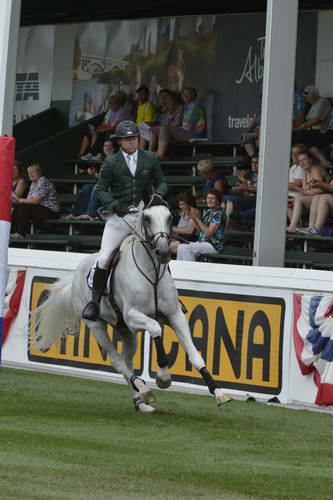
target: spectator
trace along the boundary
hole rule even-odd
[[[217,169],[212,160],[206,159],[207,160],[202,160],[198,163],[197,168],[198,173],[203,179],[202,188],[203,196],[197,200],[197,203],[205,203],[208,190],[213,188],[219,191],[222,195],[227,193],[229,187],[227,179],[224,174]]]
[[[256,198],[257,188],[259,157],[254,155],[251,159],[251,173],[250,180],[240,184],[236,190],[238,194],[243,193],[243,196],[236,197],[227,201],[226,211],[227,221],[231,216],[247,226],[252,224],[255,218]]]
[[[149,89],[145,85],[141,85],[137,88],[136,92],[138,96],[138,104],[136,114],[136,124],[140,126],[140,123],[147,123],[152,122],[156,114],[156,108],[154,104],[149,101]]]
[[[204,109],[196,103],[197,93],[194,88],[185,88],[182,93],[184,104],[182,123],[180,127],[175,127],[170,124],[160,128],[158,146],[156,155],[159,159],[163,159],[167,152],[169,145],[171,139],[181,142],[188,142],[190,139],[201,138],[205,136],[206,121]]]
[[[177,260],[195,261],[197,257],[205,253],[213,253],[217,254],[223,252],[224,230],[225,232],[226,217],[224,209],[221,208],[222,196],[221,192],[214,189],[210,189],[207,194],[206,201],[208,208],[203,218],[201,220],[201,215],[196,208],[191,208],[189,215],[194,222],[199,235],[197,242],[183,243],[178,246],[177,253]]]
[[[311,202],[309,218],[309,226],[310,227],[298,230],[302,233],[316,235],[321,234],[321,232],[331,213],[333,213],[333,179],[329,182],[324,182],[314,179],[312,182],[312,188],[318,188],[326,192],[322,194],[318,194],[313,196]]]
[[[28,182],[27,177],[26,170],[22,162],[16,160],[14,163],[13,172],[12,198],[21,197],[26,197],[28,190]]]
[[[89,161],[93,160],[97,161],[101,161],[103,157],[102,154],[102,148],[106,137],[115,132],[116,127],[120,121],[126,119],[125,98],[123,94],[116,94],[118,95],[111,96],[109,100],[109,105],[110,109],[106,112],[103,122],[95,129],[90,131],[90,133],[84,136],[81,146],[81,151],[87,151],[87,147],[89,147],[89,152],[80,159]]]
[[[159,123],[155,125],[151,128],[150,132],[149,151],[156,151],[159,138],[159,131],[162,126],[166,126],[179,127],[182,122],[183,106],[179,102],[179,98],[177,94],[173,92],[168,92],[165,99],[165,110],[161,118]]]
[[[323,182],[326,174],[323,168],[314,164],[313,157],[310,151],[305,150],[298,155],[298,162],[305,171],[306,172],[301,189],[296,187],[294,189],[300,193],[296,198],[289,199],[288,204],[292,211],[289,217],[290,222],[287,228],[287,233],[298,233],[299,231],[298,225],[300,221],[302,214],[308,212],[310,208],[313,196],[322,192],[321,188],[313,186],[316,184],[312,181],[318,181]]]
[[[196,241],[198,236],[197,231],[196,225],[194,221],[190,216],[190,212],[192,208],[195,209],[196,207],[196,203],[194,197],[191,192],[184,192],[178,194],[177,199],[180,215],[177,225],[172,227],[172,231],[173,235],[180,236],[180,239],[191,241]],[[176,239],[172,239],[170,245],[170,249],[172,253],[176,253],[178,247],[180,243],[180,241]]]
[[[297,143],[292,145],[291,152],[291,164],[289,172],[288,193],[288,197],[292,198],[296,197],[300,195],[300,192],[296,190],[302,187],[304,177],[306,173],[304,169],[300,166],[298,162],[298,158],[299,154],[305,151],[305,147],[302,143]]]
[[[314,85],[310,85],[304,88],[305,100],[312,105],[311,106],[306,116],[306,120],[295,129],[299,134],[299,141],[304,144],[319,161],[324,167],[330,164],[323,151],[331,142],[332,139],[330,130],[328,129],[330,121],[330,117],[332,108],[328,100],[319,95],[319,91]]]
[[[160,104],[152,121],[146,123],[151,129],[155,128],[160,127],[167,112],[167,107],[166,102],[169,91],[168,89],[161,89],[159,93],[159,104]],[[150,138],[147,132],[146,138],[142,136],[142,128],[140,125],[140,149],[147,149],[150,141]],[[150,134],[149,127],[148,129]]]
[[[75,202],[72,207],[71,212],[63,218],[68,219],[76,219],[91,220],[99,218],[97,209],[100,206],[96,196],[95,189],[96,183],[92,182],[84,185],[79,193]],[[117,143],[111,139],[104,142],[103,149],[103,154],[104,158],[108,157],[117,152],[119,148]],[[100,171],[100,164],[94,163],[96,164],[89,164],[87,168],[87,173],[92,177],[95,182],[98,180]]]
[[[260,128],[261,114],[261,101],[257,111],[254,116],[254,117],[247,128],[241,136],[241,144],[245,149],[249,157],[251,158],[257,154],[259,149]]]
[[[60,208],[55,187],[47,178],[43,176],[41,168],[39,164],[34,163],[28,167],[27,171],[31,183],[28,194],[26,198],[18,197],[14,198],[15,207],[12,216],[11,233],[12,231],[11,239],[16,240],[24,238],[28,227],[28,223],[30,219],[40,221],[47,219],[56,219],[60,217]]]

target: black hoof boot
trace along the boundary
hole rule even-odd
[[[85,307],[82,314],[83,319],[89,320],[95,322],[98,320],[99,316],[99,306],[96,302],[92,301],[90,301]]]

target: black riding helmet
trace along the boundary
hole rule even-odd
[[[125,121],[120,122],[116,128],[115,134],[118,139],[120,139],[128,137],[135,137],[140,135],[139,130],[139,129],[136,124],[132,121],[128,120],[123,120]]]

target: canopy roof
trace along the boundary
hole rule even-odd
[[[104,20],[178,16],[185,15],[199,15],[256,12],[266,12],[266,0],[235,0],[231,1],[223,0],[216,5],[216,0],[207,0],[199,5],[191,0],[157,0],[141,0],[135,4],[131,2],[112,2],[108,0],[97,0],[94,4],[79,2],[75,0],[22,0],[21,21],[21,26],[44,24],[71,23]],[[314,10],[333,9],[333,0],[299,0],[299,10]]]

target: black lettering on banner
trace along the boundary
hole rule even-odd
[[[244,315],[244,311],[238,311],[237,318],[236,334],[235,345],[233,342],[226,323],[222,308],[218,306],[216,313],[213,360],[213,374],[217,376],[220,372],[220,369],[221,340],[222,340],[228,355],[228,358],[231,364],[235,377],[235,378],[239,379],[241,374],[241,356],[243,335]]]
[[[75,335],[74,337],[73,350],[73,356],[76,356],[76,358],[79,354],[79,335]]]
[[[89,358],[90,354],[90,337],[91,333],[85,323],[84,325],[84,334],[83,353],[83,357],[88,358]]]
[[[60,351],[59,349],[60,354],[65,355],[66,353],[66,342],[67,344],[66,339],[67,341],[66,337],[62,337],[60,341]]]
[[[270,366],[271,331],[270,324],[266,314],[262,311],[257,311],[253,316],[250,323],[248,337],[248,349],[247,372],[247,378],[251,380],[253,372],[253,359],[262,359],[263,367],[262,380],[269,382]],[[263,333],[263,343],[259,344],[254,342],[255,329],[261,328]]]
[[[196,348],[201,354],[206,363],[207,355],[208,331],[208,325],[209,325],[207,313],[205,309],[202,305],[197,305],[192,312],[188,322],[190,329],[193,342]],[[195,327],[197,322],[201,322],[202,326],[202,335],[200,338],[194,336]],[[192,366],[189,360],[188,355],[186,355],[186,370],[191,372]]]

